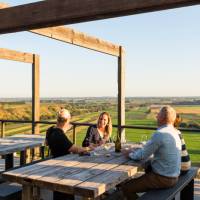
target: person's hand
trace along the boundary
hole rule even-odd
[[[106,140],[105,139],[101,139],[98,144],[100,146],[105,144],[106,142]]]
[[[132,151],[132,149],[128,148],[123,148],[125,149],[121,149],[123,150],[121,151],[124,156],[128,158],[129,157],[129,153],[133,152]]]
[[[89,151],[93,151],[96,147],[96,146],[92,144],[88,147],[89,149]]]
[[[89,147],[93,150],[100,145],[97,144],[91,143],[90,143]]]

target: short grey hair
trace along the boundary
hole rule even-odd
[[[57,122],[60,123],[67,122],[71,117],[71,116],[70,112],[66,109],[62,108],[59,112],[58,110],[57,117]]]
[[[167,123],[174,124],[176,117],[176,113],[175,109],[170,106],[165,106],[161,108],[160,113],[162,116],[163,120]]]

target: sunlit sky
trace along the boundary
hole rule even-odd
[[[200,28],[199,24],[200,16],[200,6],[189,7],[129,16],[70,25],[74,29],[111,42],[123,46],[126,51],[126,96],[200,96]],[[117,96],[117,58],[107,55],[50,39],[27,32],[16,33],[0,35],[0,48],[5,48],[19,51],[39,54],[41,59],[40,82],[40,93],[42,97],[74,97],[97,96]],[[13,61],[0,60],[0,97],[31,97],[31,65]],[[3,0],[11,5],[17,5],[25,3],[36,2],[32,0],[26,1]]]

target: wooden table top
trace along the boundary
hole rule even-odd
[[[48,160],[32,165],[4,173],[3,177],[10,181],[17,182],[23,184],[32,184],[39,187],[58,191],[81,196],[95,198],[102,194],[106,191],[114,187],[121,182],[136,174],[137,170],[137,167],[134,162],[125,157],[120,153],[116,153],[112,150],[113,146],[110,150],[103,149],[89,156],[81,156],[74,154],[72,154]]]
[[[15,135],[10,137],[0,138],[0,155],[4,155],[16,152],[17,151],[22,151],[28,148],[32,148],[36,147],[41,146],[43,145],[45,140],[44,136],[36,135],[29,135],[22,134],[18,135]]]

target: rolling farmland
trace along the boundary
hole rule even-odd
[[[86,122],[95,123],[98,116],[102,111],[109,111],[112,117],[113,124],[117,124],[117,106],[115,100],[109,100],[105,101],[101,99],[87,102],[87,101],[72,103],[54,103],[56,102],[48,103],[41,103],[41,120],[48,121],[56,121],[56,111],[61,107],[65,107],[72,111],[72,121],[79,122]],[[154,106],[152,110],[151,105],[143,104],[139,104],[133,105],[133,101],[129,101],[126,105],[126,125],[132,125],[151,126],[156,127],[156,120],[155,116],[159,109],[159,106]],[[175,105],[173,106],[182,117],[183,118],[182,125],[186,128],[197,128],[200,124],[200,105]],[[200,165],[200,132],[191,132],[188,131],[183,133],[193,164]],[[6,110],[7,114],[9,111],[14,112],[17,108],[18,115],[22,121],[24,115],[26,119],[30,117],[30,112],[31,108],[29,103],[18,105],[10,103],[7,105],[0,105],[0,109],[1,113]],[[31,124],[20,124],[8,123],[5,128],[5,132],[6,136],[21,133],[31,133]],[[141,140],[142,135],[147,135],[149,139],[153,132],[152,130],[134,129],[126,129],[126,137],[127,141],[132,141],[137,142]],[[87,128],[88,127],[80,126],[76,128],[77,137],[76,137],[78,146],[79,144],[80,146],[85,135]],[[45,134],[46,130],[50,125],[40,124],[40,130],[41,134]],[[116,130],[117,129],[113,128],[113,135],[116,135]],[[72,138],[72,132],[73,131],[69,132],[69,137]],[[3,114],[2,113],[1,118],[2,119]]]

